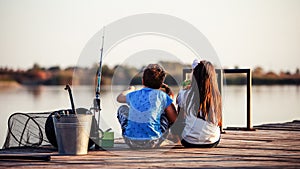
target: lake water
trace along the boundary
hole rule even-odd
[[[64,86],[40,86],[38,87],[21,87],[0,89],[0,105],[1,109],[0,116],[1,121],[0,126],[0,147],[2,147],[7,131],[7,121],[10,115],[16,112],[43,112],[63,109],[67,109],[71,108],[68,92],[64,90]],[[292,121],[297,119],[300,120],[300,86],[253,86],[252,91],[252,119],[253,125],[265,124],[266,123],[285,122]],[[223,113],[223,121],[224,127],[246,127],[246,86],[224,86]],[[103,130],[111,128],[115,131],[115,137],[121,137],[120,128],[116,116],[116,111],[120,104],[116,103],[116,95],[126,88],[123,86],[114,86],[113,88],[109,86],[106,86],[101,89],[101,107],[102,107],[100,123]],[[91,86],[74,86],[72,89],[76,108],[82,107],[90,109],[94,96],[94,88]]]

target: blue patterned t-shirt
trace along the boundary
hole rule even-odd
[[[130,139],[135,140],[152,140],[161,137],[162,133],[160,127],[160,119],[162,114],[167,107],[172,103],[172,99],[164,92],[160,90],[156,89],[146,88],[142,88],[142,89],[126,94],[126,103],[130,106],[128,118],[128,124],[126,129],[124,133],[124,136]]]

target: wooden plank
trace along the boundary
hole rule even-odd
[[[194,149],[190,148],[184,148],[180,145],[176,144],[167,144],[161,148],[157,149],[135,150],[129,149],[122,140],[115,140],[115,147],[105,151],[93,150],[89,151],[88,155],[78,156],[59,156],[56,151],[50,151],[54,149],[40,150],[40,154],[36,149],[33,154],[30,150],[21,149],[7,150],[1,150],[0,155],[15,154],[51,155],[51,161],[47,162],[43,161],[14,161],[6,159],[0,159],[0,168],[6,168],[10,167],[17,168],[103,168],[249,168],[300,168],[300,132],[292,129],[300,127],[300,122],[291,122],[293,123],[273,124],[258,126],[256,131],[248,131],[228,130],[222,136],[219,146],[211,149],[199,148]],[[272,130],[277,127],[279,130]],[[263,127],[263,129],[258,128]]]

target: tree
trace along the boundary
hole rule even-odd
[[[103,65],[102,70],[102,75],[105,76],[113,76],[114,70],[110,69],[107,65]]]
[[[297,67],[295,74],[296,75],[300,75],[300,69],[298,68]]]
[[[41,68],[39,64],[35,63],[34,62],[32,69],[33,70],[41,70]]]
[[[62,70],[60,68],[60,66],[53,66],[48,69],[48,70],[53,72]]]
[[[264,74],[264,71],[262,67],[258,66],[259,67],[255,67],[253,71],[253,75],[260,76]]]

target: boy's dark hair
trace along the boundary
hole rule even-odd
[[[162,67],[160,65],[156,64],[150,64],[144,69],[143,76],[143,85],[147,86],[147,87],[155,89],[159,89],[161,86],[165,78],[166,74],[166,73]]]

